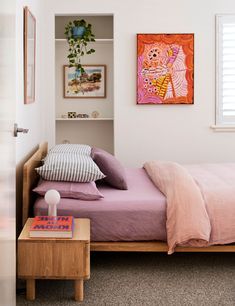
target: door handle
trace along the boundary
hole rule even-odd
[[[18,136],[18,132],[19,133],[27,134],[29,130],[29,129],[24,128],[20,128],[19,129],[18,124],[14,124],[14,137],[17,137]]]

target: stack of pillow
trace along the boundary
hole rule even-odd
[[[63,145],[58,145],[51,149],[45,159],[44,164],[42,167],[36,169],[39,174],[43,179],[53,181],[85,182],[89,182],[94,181],[101,179],[105,177],[91,157],[91,147],[87,145],[70,144]]]
[[[112,155],[101,149],[89,147],[91,146],[80,144],[60,144],[62,145],[57,145],[50,150],[46,158],[45,158],[43,166],[35,169],[41,177],[41,179],[38,185],[34,190],[37,193],[43,196],[50,189],[55,189],[60,192],[61,197],[72,198],[83,200],[96,200],[102,198],[103,196],[96,187],[95,181],[99,180],[103,180],[113,187],[119,189],[127,189],[127,185],[125,175],[125,170],[118,160]]]

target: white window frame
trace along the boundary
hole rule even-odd
[[[228,23],[235,23],[235,14],[220,14],[216,16],[216,124],[212,128],[219,130],[235,131],[235,116],[228,116],[224,117],[223,112],[223,41],[222,43],[223,35],[222,31],[223,29],[223,24]],[[235,39],[234,42],[235,44]]]

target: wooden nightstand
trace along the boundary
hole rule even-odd
[[[30,300],[35,300],[35,279],[68,279],[75,280],[75,300],[79,301],[83,301],[83,281],[90,278],[90,219],[75,219],[73,238],[72,239],[56,238],[29,238],[29,228],[33,220],[32,218],[29,218],[26,223],[18,239],[18,277],[21,278],[26,279],[26,298]]]

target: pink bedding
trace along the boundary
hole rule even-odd
[[[75,199],[71,199],[63,198],[58,206],[58,214],[63,215],[72,215],[76,217],[86,217],[91,219],[91,241],[130,241],[159,240],[166,241],[166,200],[164,195],[157,189],[149,178],[144,169],[131,169],[127,168],[126,171],[128,190],[119,190],[105,185],[99,187],[100,192],[104,195],[104,198],[96,201],[83,201]],[[34,210],[35,215],[42,215],[47,214],[47,205],[41,196],[35,203]]]
[[[219,164],[189,165],[184,167],[172,162],[154,162],[147,162],[144,166],[148,174],[154,183],[167,197],[167,220],[166,224],[168,247],[169,245],[169,254],[173,253],[175,246],[179,245],[194,246],[202,246],[218,244],[225,244],[235,242],[235,164]]]

